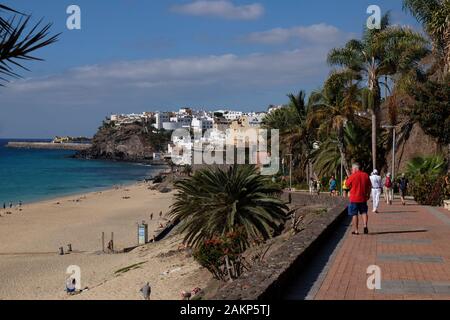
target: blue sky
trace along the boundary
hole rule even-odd
[[[351,37],[359,37],[367,18],[366,9],[371,4],[379,5],[383,11],[391,10],[393,23],[418,27],[413,18],[403,13],[400,0],[369,1],[363,0],[278,0],[180,0],[74,0],[39,0],[1,0],[5,4],[54,24],[53,32],[62,32],[59,42],[36,53],[46,62],[26,64],[33,71],[23,73],[24,79],[12,82],[5,88],[0,88],[0,138],[26,138],[51,137],[55,135],[93,135],[104,117],[112,113],[125,113],[173,109],[184,106],[200,108],[226,108],[250,111],[265,110],[269,104],[285,103],[287,93],[304,89],[308,91],[318,88],[331,70],[325,62],[327,52],[334,47],[342,45]],[[73,3],[81,7],[82,30],[66,30],[66,8]]]

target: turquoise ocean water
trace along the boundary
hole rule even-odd
[[[120,184],[128,184],[154,176],[163,168],[139,164],[120,163],[104,161],[72,159],[73,151],[57,150],[12,149],[5,147],[7,140],[0,139],[0,205],[11,202],[16,203],[20,201],[25,203],[54,198],[60,196],[89,192],[108,188]]]

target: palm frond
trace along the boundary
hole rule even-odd
[[[0,75],[4,75],[0,79],[7,82],[7,78],[19,78],[20,76],[13,68],[23,69],[28,71],[28,69],[23,63],[23,61],[41,61],[42,59],[35,56],[32,53],[57,41],[59,34],[55,35],[50,34],[51,23],[43,25],[42,20],[31,26],[31,17],[20,13],[3,5],[0,5],[0,15],[4,12],[10,12],[16,14],[8,19],[1,17],[0,24]]]

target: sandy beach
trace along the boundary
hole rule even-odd
[[[137,223],[145,220],[149,225],[149,233],[150,239],[160,225],[167,222],[165,215],[168,211],[173,199],[173,193],[164,194],[149,189],[147,184],[140,183],[131,186],[117,187],[110,190],[60,198],[21,206],[21,211],[17,208],[0,210],[0,299],[142,299],[138,291],[147,280],[152,286],[152,299],[180,299],[180,290],[191,290],[196,287],[204,287],[210,278],[209,274],[204,270],[183,250],[179,250],[182,238],[178,235],[173,235],[160,242],[140,247],[127,254],[102,254],[102,232],[105,232],[106,243],[114,232],[114,244],[116,250],[135,246],[137,241]],[[67,266],[76,265],[81,268],[81,285],[90,289],[75,296],[67,296],[64,291]],[[67,244],[72,244],[73,252],[62,256],[58,255],[58,247],[64,247],[67,251]],[[153,221],[149,218],[153,212]],[[164,216],[159,217],[161,210]]]

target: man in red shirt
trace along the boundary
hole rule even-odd
[[[368,207],[367,203],[370,198],[371,188],[371,183],[368,174],[360,170],[360,164],[353,164],[352,169],[352,174],[347,180],[346,185],[350,190],[350,204],[348,208],[348,213],[352,218],[352,223],[353,229],[352,234],[357,235],[359,234],[358,229],[359,215],[361,215],[363,220],[364,226],[364,234],[368,234]]]

